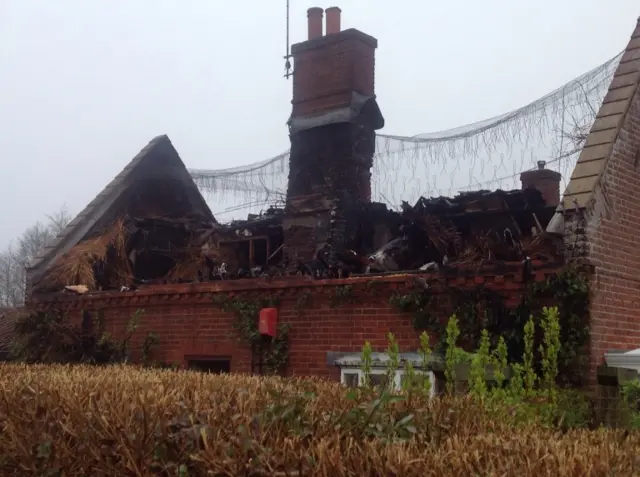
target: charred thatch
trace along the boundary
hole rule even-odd
[[[81,242],[59,258],[45,278],[35,286],[39,290],[59,290],[68,285],[84,285],[90,291],[128,287],[156,279],[183,281],[194,281],[211,256],[209,243],[212,235],[212,224],[203,224],[194,219],[177,220],[160,217],[147,217],[143,218],[119,218],[101,232]]]
[[[191,237],[186,246],[175,254],[175,264],[166,275],[167,282],[184,282],[207,281],[217,278],[225,278],[226,273],[224,264],[226,264],[233,260],[229,248],[221,247],[212,229],[210,232],[203,235]]]
[[[267,242],[262,252],[264,265],[274,258],[278,259],[279,245],[277,238],[270,243],[267,231],[241,224],[222,226],[197,216],[180,218],[153,216],[142,217],[125,217],[117,220],[101,232],[81,242],[57,260],[50,273],[33,288],[39,292],[58,291],[80,285],[91,291],[114,289],[128,289],[142,284],[195,282],[246,276],[262,276],[256,272],[243,275],[240,271],[243,260],[242,250],[246,249],[244,268],[248,271],[256,267],[250,262],[260,254],[260,241]],[[227,273],[230,267],[233,273]],[[280,227],[276,220],[275,226]]]
[[[59,288],[69,285],[86,285],[89,290],[96,290],[105,285],[113,287],[125,285],[133,277],[127,256],[127,234],[124,219],[120,218],[100,233],[81,242],[66,253],[59,259],[39,285],[39,288]]]

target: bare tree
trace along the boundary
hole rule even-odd
[[[32,259],[36,256],[38,252],[54,239],[72,219],[65,205],[54,214],[48,215],[46,223],[38,222],[26,230],[0,254],[0,307],[13,307],[20,306],[24,303],[26,282],[26,269]]]
[[[24,273],[21,273],[20,267],[17,262],[10,246],[5,252],[0,253],[0,308],[5,307],[10,307],[19,306],[22,302],[24,297],[24,293],[20,293],[21,288],[18,282],[21,280]]]

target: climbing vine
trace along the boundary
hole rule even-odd
[[[159,336],[154,332],[149,332],[145,338],[142,345],[142,352],[141,359],[144,366],[151,366],[152,362],[151,360],[153,353],[154,349],[160,344]]]
[[[259,332],[258,323],[260,310],[267,307],[277,307],[279,303],[278,297],[270,296],[255,298],[245,298],[238,296],[231,296],[223,294],[214,295],[213,302],[224,311],[235,315],[232,326],[236,337],[250,346],[254,355],[263,362],[269,374],[275,374],[284,370],[288,364],[289,350],[289,337],[290,325],[286,323],[278,323],[276,335],[268,347],[263,346],[264,342]]]
[[[525,326],[532,315],[539,317],[544,306],[553,306],[558,308],[560,328],[560,348],[558,352],[559,377],[563,384],[579,385],[586,362],[586,347],[589,336],[589,322],[588,281],[585,273],[575,267],[567,267],[557,274],[529,286],[524,293],[517,307],[507,306],[504,294],[481,285],[470,289],[441,285],[436,287],[417,286],[404,293],[398,291],[390,297],[389,303],[401,312],[411,314],[415,331],[430,331],[441,337],[437,350],[445,350],[446,322],[442,320],[443,310],[456,315],[460,333],[459,340],[466,349],[475,349],[481,342],[482,330],[486,328],[492,346],[496,347],[501,336],[506,344],[508,360],[516,360],[522,356],[525,348]],[[542,336],[540,332],[536,338],[536,349],[541,344]]]
[[[534,312],[545,306],[558,306],[560,329],[559,340],[561,344],[558,354],[558,365],[560,377],[565,384],[580,384],[579,380],[588,364],[586,348],[589,338],[589,286],[586,274],[578,268],[568,267],[558,274],[533,285],[529,297],[530,301],[529,306],[523,306],[525,311]]]
[[[374,296],[380,292],[380,291],[383,287],[385,283],[384,280],[378,279],[372,279],[365,284],[364,291],[368,294],[372,296]]]
[[[16,335],[11,352],[11,359],[31,363],[81,363],[100,364],[126,362],[130,359],[130,342],[139,325],[144,310],[137,309],[129,319],[124,336],[120,339],[115,338],[105,330],[104,315],[101,310],[93,313],[82,311],[82,322],[80,326],[70,323],[66,314],[58,310],[51,310],[29,314],[22,317],[17,321],[15,329]],[[149,334],[155,336],[146,345],[147,358],[158,340],[157,334]],[[143,344],[143,354],[145,349]]]
[[[353,303],[355,300],[353,288],[351,285],[343,285],[335,287],[333,296],[331,297],[330,304],[333,308],[339,307],[347,303]]]
[[[393,293],[389,300],[390,304],[405,313],[411,313],[413,317],[413,327],[418,331],[430,330],[440,334],[442,334],[443,329],[434,306],[434,297],[429,290],[414,290],[406,294],[398,292]]]
[[[311,292],[308,290],[303,290],[298,296],[296,300],[294,308],[298,314],[299,314],[306,308],[310,305],[311,301]]]

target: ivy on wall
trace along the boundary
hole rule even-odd
[[[352,285],[340,285],[336,286],[333,294],[330,299],[330,306],[334,308],[340,307],[345,304],[352,303],[356,302],[354,295],[354,291]]]
[[[286,323],[278,323],[276,335],[268,346],[264,346],[264,341],[259,332],[258,323],[260,310],[267,307],[275,307],[279,306],[279,301],[275,296],[251,297],[244,298],[239,296],[232,296],[224,294],[218,294],[213,297],[214,303],[224,311],[235,314],[235,318],[232,324],[236,337],[251,346],[253,356],[263,363],[268,373],[275,374],[285,371],[289,357],[289,337],[290,325]]]
[[[524,292],[516,309],[507,305],[505,295],[481,285],[471,289],[443,286],[435,291],[430,287],[415,287],[406,293],[399,291],[390,296],[389,303],[401,312],[411,314],[415,331],[427,331],[443,338],[446,334],[446,317],[454,313],[459,320],[460,342],[468,349],[476,349],[480,342],[482,330],[487,329],[493,347],[502,336],[507,345],[509,359],[514,360],[521,356],[524,350],[524,327],[531,316],[540,317],[543,306],[553,306],[559,309],[562,345],[559,354],[560,379],[565,384],[580,385],[585,370],[589,335],[589,290],[587,275],[575,267],[567,267],[557,274],[541,282],[531,284]],[[445,348],[442,340],[438,346],[439,352]],[[536,336],[536,345],[540,342],[542,336]]]
[[[559,311],[561,331],[560,338],[562,345],[559,351],[558,358],[562,378],[569,384],[581,384],[575,380],[582,376],[588,365],[588,353],[587,346],[589,339],[589,284],[587,275],[576,268],[567,268],[557,275],[534,285],[528,297],[530,301],[528,309],[535,311],[546,305],[556,303]]]
[[[145,310],[137,309],[129,319],[124,335],[120,340],[105,331],[104,314],[101,310],[93,313],[82,311],[82,321],[80,326],[69,323],[67,315],[59,310],[52,310],[27,314],[18,320],[15,327],[15,335],[10,355],[12,360],[34,363],[78,363],[101,364],[127,362],[130,358],[130,342],[139,325]],[[159,336],[152,332],[143,340],[142,353],[143,364],[150,365],[154,348],[159,344]]]

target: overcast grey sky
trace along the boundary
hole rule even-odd
[[[280,153],[288,147],[286,121],[290,112],[291,82],[283,79],[285,43],[285,0],[55,0],[0,0],[0,155],[3,163],[0,186],[0,248],[24,229],[66,203],[72,212],[79,212],[154,135],[167,133],[188,167],[212,169],[248,164]],[[343,28],[355,27],[378,38],[376,81],[378,100],[386,120],[385,133],[408,135],[450,128],[503,113],[529,102],[612,57],[625,47],[640,12],[638,0],[460,0],[447,2],[368,0],[337,0],[343,11]],[[291,0],[291,40],[295,43],[306,38],[306,9],[311,6],[330,7],[335,2]]]

